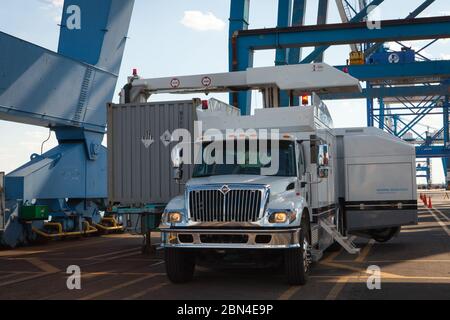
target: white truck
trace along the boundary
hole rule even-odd
[[[357,80],[325,64],[250,69],[246,72],[148,80],[131,78],[126,92],[121,96],[144,102],[153,92],[196,92],[229,91],[244,88],[258,89],[262,91],[266,108],[257,110],[254,115],[242,116],[236,114],[231,106],[208,112],[206,102],[199,105],[198,116],[203,126],[201,135],[195,142],[198,152],[192,178],[186,183],[184,195],[172,199],[166,207],[160,227],[168,277],[174,284],[192,280],[196,263],[237,261],[244,262],[283,262],[289,284],[306,284],[311,263],[320,259],[325,250],[336,243],[342,246],[351,254],[360,252],[347,235],[352,234],[369,237],[381,242],[387,241],[398,233],[403,225],[417,224],[417,200],[415,174],[415,151],[413,146],[380,130],[373,128],[334,129],[328,109],[314,92],[341,90],[361,90]],[[286,90],[296,94],[312,94],[312,105],[278,109],[278,90]],[[184,148],[180,145],[174,151],[175,178],[181,178],[183,170]]]

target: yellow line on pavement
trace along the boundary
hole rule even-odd
[[[326,297],[325,300],[336,300],[339,295],[344,288],[349,279],[349,277],[347,276],[343,276],[338,278],[337,282],[333,287]]]
[[[36,267],[47,273],[56,273],[61,271],[59,269],[40,259],[35,257],[31,258],[24,259]]]
[[[7,279],[13,277],[17,275],[16,273],[11,273],[6,275],[0,276],[0,280]]]
[[[115,260],[122,258],[130,257],[131,256],[135,256],[141,253],[140,249],[139,251],[132,252],[124,254],[105,258],[100,260],[101,261],[96,261],[88,263],[82,266],[83,267],[99,264],[103,263],[108,261]]]
[[[345,287],[349,280],[349,276],[341,276],[328,294],[325,300],[336,300],[341,292]],[[361,263],[365,261],[375,241],[371,239],[366,245],[360,254],[354,262]],[[358,274],[365,273],[365,271],[359,268],[356,268],[338,263],[330,262],[325,261],[323,264],[329,266],[346,269],[358,273]]]
[[[291,286],[284,292],[279,296],[277,300],[288,300],[294,296],[301,288],[301,286]]]
[[[346,265],[340,263],[336,263],[335,262],[331,263],[324,263],[322,264],[331,267],[335,267],[335,268],[347,270],[352,271],[356,273],[367,273],[366,270],[359,268]],[[399,275],[385,272],[381,272],[381,276],[384,277],[394,278],[399,279],[404,278],[404,276]]]
[[[132,248],[130,249],[129,249],[118,251],[106,253],[98,255],[92,256],[85,258],[82,259],[86,260],[92,260],[100,258],[108,257],[113,255],[125,253],[130,252],[136,252],[136,248]]]
[[[291,286],[278,297],[278,300],[288,300],[294,296],[300,289],[302,287],[298,286]],[[330,262],[332,261],[341,253],[343,249],[341,248],[337,251],[332,253],[324,259],[321,261],[326,262]]]
[[[40,246],[35,248],[35,251],[31,250],[24,250],[18,249],[10,251],[5,251],[5,255],[8,256],[8,253],[12,253],[12,255],[26,255],[44,253],[51,253],[62,249],[63,250],[95,245],[110,241],[112,239],[98,238],[93,239],[84,239],[77,241],[67,241],[57,245],[49,244],[45,246]],[[0,256],[2,256],[2,252],[0,252]]]
[[[375,242],[375,240],[371,239],[369,241],[363,249],[359,255],[355,260],[355,262],[364,262],[366,259],[369,253]]]
[[[30,255],[42,253],[44,253],[48,251],[38,250],[7,250],[5,251],[0,251],[0,258],[17,257],[17,256]]]
[[[449,281],[450,283],[450,277],[446,277],[426,276],[402,276],[400,279],[403,280],[411,280],[415,281],[419,280],[430,281],[432,280],[437,281]],[[347,282],[364,283],[366,282],[366,278],[359,276],[344,276],[347,278]],[[336,276],[330,276],[326,275],[328,276],[313,276],[313,278],[317,278],[328,279],[320,282],[330,282],[335,283],[335,281],[331,279],[336,278]],[[385,277],[383,277],[383,280],[394,280],[398,282],[399,278]]]
[[[53,274],[51,273],[38,273],[40,274],[36,274],[29,276],[17,279],[4,282],[0,283],[0,287],[8,286],[9,285],[18,283],[39,278],[43,276]]]
[[[288,300],[294,296],[300,289],[302,287],[298,286],[293,286],[291,287],[290,287],[279,296],[278,300]],[[323,264],[327,262],[331,262],[344,251],[343,250],[342,246],[340,249],[335,252],[331,253],[331,254],[321,261],[320,260],[319,264]],[[351,241],[353,241],[355,237],[352,237]]]
[[[342,246],[338,251],[331,253],[329,256],[322,260],[322,261],[326,262],[330,262],[334,260],[343,250]]]
[[[450,260],[446,259],[438,259],[434,260],[428,259],[407,259],[409,260],[401,259],[393,260],[395,259],[391,260],[368,260],[364,262],[369,263],[394,263],[409,262],[428,263],[450,263]],[[353,260],[339,260],[339,263],[355,263],[355,261]]]
[[[126,282],[120,284],[107,289],[101,290],[86,296],[79,299],[77,300],[90,300],[117,290],[124,288],[143,281],[154,277],[158,275],[156,274],[152,274],[142,277]]]

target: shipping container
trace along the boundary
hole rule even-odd
[[[125,206],[140,207],[147,204],[166,203],[171,199],[184,191],[183,183],[187,181],[192,175],[192,166],[186,165],[184,171],[184,176],[181,184],[177,184],[172,177],[172,170],[171,151],[176,142],[170,142],[172,132],[177,129],[186,129],[193,134],[196,117],[196,108],[193,101],[158,102],[137,104],[108,104],[108,131],[107,135],[108,151],[108,196],[110,204],[118,204]]]

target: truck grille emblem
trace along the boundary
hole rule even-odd
[[[230,188],[226,185],[224,185],[220,190],[221,193],[225,195],[226,194],[230,191]]]

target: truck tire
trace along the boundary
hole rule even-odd
[[[385,229],[373,230],[371,233],[372,238],[376,241],[380,243],[384,243],[389,241],[390,240],[400,232],[401,228],[402,227],[395,227],[391,228],[387,228]]]
[[[310,247],[310,234],[309,223],[305,220],[303,220],[301,226],[299,243],[302,244],[300,248],[287,249],[285,252],[285,271],[287,278],[288,283],[291,285],[304,285],[307,283],[310,267],[311,262]]]
[[[192,280],[194,274],[195,268],[195,255],[191,252],[185,250],[181,250],[174,248],[165,248],[165,259],[166,273],[168,277],[171,282],[176,284],[181,283],[186,283]]]

